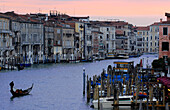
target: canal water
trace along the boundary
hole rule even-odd
[[[98,75],[102,73],[102,69],[106,69],[108,65],[112,65],[113,67],[113,62],[116,61],[120,61],[120,59],[109,59],[111,60],[106,60],[98,61],[90,63],[76,63],[48,64],[44,64],[34,65],[30,68],[27,68],[23,70],[19,71],[1,71],[0,74],[0,110],[93,110],[93,108],[89,108],[91,104],[87,104],[86,101],[86,97],[83,97],[83,68],[85,68],[86,72],[86,76],[87,74],[91,77],[96,74]],[[31,86],[32,82],[34,85],[33,90],[32,90],[30,95],[25,96],[16,98],[11,98],[11,96],[9,84],[13,80],[16,88],[25,89]],[[144,64],[145,66],[147,62],[150,66],[153,60],[158,58],[158,56],[156,55],[142,55],[141,57],[135,58],[130,58],[122,61],[134,61],[135,65],[140,62],[140,58],[144,60]]]

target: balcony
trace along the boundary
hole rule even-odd
[[[2,51],[3,51],[8,50],[6,51],[10,50],[14,50],[14,47],[12,46],[7,46],[9,47],[4,47],[0,48]]]
[[[22,42],[22,45],[29,45],[31,43],[27,42]]]
[[[63,50],[64,48],[67,49],[74,48],[74,45],[73,47],[71,46],[63,46]]]
[[[116,39],[128,39],[128,37],[124,36],[116,36]]]
[[[110,41],[110,38],[107,38],[106,41]]]
[[[11,34],[11,31],[9,30],[4,29],[0,29],[0,33],[9,34]]]
[[[32,44],[35,45],[40,45],[42,43],[39,41],[33,41]]]

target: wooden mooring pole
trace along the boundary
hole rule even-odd
[[[85,68],[83,68],[83,95],[85,95]]]

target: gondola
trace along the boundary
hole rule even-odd
[[[19,89],[14,90],[14,85],[13,80],[10,84],[11,90],[10,91],[13,96],[13,97],[17,97],[27,95],[31,92],[32,89],[34,84],[31,84],[33,85],[29,88],[25,90]]]

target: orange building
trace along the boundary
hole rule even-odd
[[[163,21],[161,20],[159,28],[159,58],[161,58],[170,57],[170,13],[165,13],[166,18],[167,16],[167,21]]]

